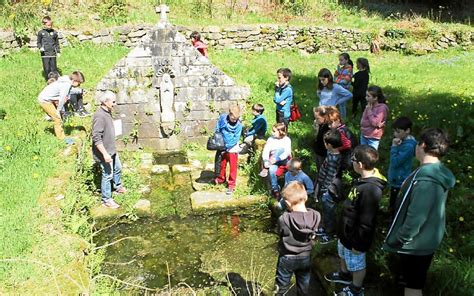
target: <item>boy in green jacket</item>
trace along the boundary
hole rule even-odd
[[[447,153],[448,145],[448,140],[446,135],[441,129],[434,128],[424,131],[416,147],[416,157],[422,165],[410,175],[403,183],[395,205],[395,217],[389,230],[383,246],[384,250],[399,254],[402,277],[406,283],[405,290],[405,296],[422,295],[422,290],[425,284],[427,273],[434,254],[441,242],[445,231],[445,205],[449,189],[454,188],[455,178],[451,171],[441,163],[440,158]]]

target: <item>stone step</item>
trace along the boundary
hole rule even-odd
[[[191,203],[193,211],[197,211],[211,209],[237,208],[241,207],[245,207],[263,202],[266,200],[266,196],[257,196],[253,195],[243,196],[228,195],[224,192],[202,191],[197,191],[191,194]]]

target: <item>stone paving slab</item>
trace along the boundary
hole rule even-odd
[[[191,203],[193,211],[197,211],[211,209],[235,208],[248,206],[262,202],[265,200],[265,196],[254,196],[256,195],[241,196],[237,197],[233,195],[228,195],[224,192],[201,191],[197,191],[191,194]]]

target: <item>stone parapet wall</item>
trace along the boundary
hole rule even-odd
[[[313,26],[259,25],[240,25],[224,27],[213,26],[192,28],[177,26],[178,31],[187,37],[194,30],[201,32],[204,40],[211,47],[218,50],[227,49],[238,49],[252,51],[276,51],[284,49],[298,49],[310,53],[349,51],[369,51],[375,39],[380,49],[391,51],[405,51],[409,53],[421,54],[456,47],[471,47],[474,43],[474,32],[470,31],[458,32],[425,32],[418,36],[409,39],[408,33],[402,30],[387,30],[374,37],[372,33],[351,29],[319,27]],[[89,31],[59,31],[61,46],[66,46],[79,43],[90,42],[97,44],[107,44],[118,43],[130,47],[135,47],[139,41],[154,26],[148,25],[126,25],[107,29],[107,28],[95,32]],[[21,41],[17,40],[12,32],[0,32],[0,56],[11,50],[19,49]],[[24,41],[25,45],[32,49],[36,49],[36,36],[31,36],[28,40]]]

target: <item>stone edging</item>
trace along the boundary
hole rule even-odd
[[[343,51],[369,51],[375,38],[382,50],[395,51],[404,51],[409,53],[422,54],[454,47],[470,48],[474,43],[474,31],[452,32],[423,32],[416,40],[408,38],[409,33],[402,30],[392,29],[380,33],[378,37],[369,32],[342,28],[331,28],[316,26],[293,26],[266,24],[260,25],[242,25],[222,27],[212,26],[200,28],[193,28],[177,26],[178,31],[187,36],[194,30],[201,32],[204,41],[217,50],[228,49],[238,49],[250,51],[277,51],[283,49],[296,49],[310,53],[338,52]],[[97,44],[104,44],[119,43],[133,48],[153,25],[125,25],[120,27],[106,28],[94,32],[88,31],[59,31],[61,46],[67,46],[72,43],[78,43],[91,42]],[[0,57],[8,52],[20,48],[19,42],[12,32],[0,32]],[[30,49],[36,49],[36,36],[30,36],[24,43]]]

